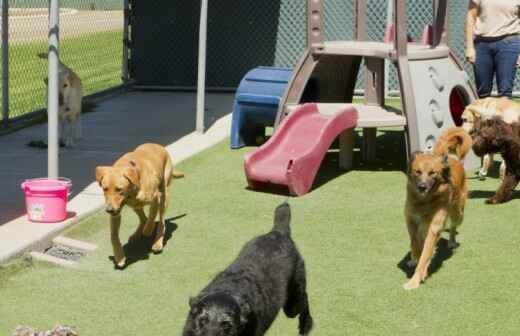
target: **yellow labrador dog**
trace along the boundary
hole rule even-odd
[[[59,64],[58,74],[59,96],[59,108],[58,112],[60,141],[66,146],[74,146],[75,142],[80,139],[82,134],[81,125],[81,120],[83,89],[80,77],[70,68],[60,61]],[[37,56],[43,59],[48,59],[48,53],[41,53]],[[48,80],[46,77],[43,81],[48,85]]]
[[[517,103],[505,97],[499,98],[487,97],[489,98],[480,99],[475,101],[466,107],[462,115],[463,127],[466,132],[471,133],[474,129],[476,121],[490,119],[494,117],[498,117],[509,123],[520,121],[520,104]],[[484,179],[487,175],[490,166],[493,161],[493,154],[486,154],[483,158],[482,166],[479,171],[479,176]],[[502,161],[500,168],[500,176],[503,177],[505,172],[505,163]]]
[[[169,154],[163,146],[156,144],[149,143],[138,146],[134,151],[125,154],[115,162],[113,166],[96,166],[96,179],[103,190],[106,202],[106,212],[110,214],[111,230],[111,240],[113,248],[115,264],[122,269],[126,262],[125,256],[119,236],[119,232],[121,221],[121,211],[124,205],[129,205],[135,212],[139,218],[140,223],[137,229],[128,240],[133,241],[140,239],[142,235],[150,237],[155,232],[152,248],[153,253],[160,253],[163,248],[163,239],[165,232],[165,221],[164,216],[167,205],[167,188],[170,184],[173,177],[183,177],[184,173],[173,170],[173,165]],[[148,217],[144,211],[144,206],[150,206]],[[159,222],[157,228],[154,220],[159,213]]]

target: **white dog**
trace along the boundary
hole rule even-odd
[[[81,125],[81,117],[83,89],[81,80],[75,72],[60,61],[58,73],[59,81],[59,108],[58,112],[59,120],[59,126],[60,142],[64,143],[65,146],[74,146],[76,140],[80,139],[82,134]],[[37,54],[40,58],[47,59],[48,55],[44,53]],[[45,77],[44,81],[47,85],[49,80]]]
[[[489,98],[480,99],[475,101],[466,107],[462,115],[463,127],[466,132],[470,133],[474,129],[474,125],[477,121],[482,120],[490,119],[494,117],[498,117],[509,123],[516,122],[520,122],[520,104],[517,103],[505,97],[499,98],[487,97]],[[490,166],[493,161],[493,154],[486,154],[483,158],[483,162],[478,174],[482,178],[486,177]],[[500,177],[503,178],[505,171],[505,163],[502,161],[500,168]]]

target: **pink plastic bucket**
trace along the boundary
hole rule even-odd
[[[70,180],[65,178],[54,179],[42,178],[37,178],[24,181],[21,186],[25,193],[25,200],[28,219],[33,222],[49,223],[58,222],[65,220],[67,216],[67,209],[66,209],[68,198],[72,185]]]

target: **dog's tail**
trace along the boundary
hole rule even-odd
[[[273,231],[278,231],[285,234],[290,235],[291,231],[290,229],[291,213],[290,205],[286,201],[278,206],[275,210]]]
[[[175,178],[181,178],[185,176],[184,172],[177,170],[174,169],[172,172],[172,177]]]
[[[470,135],[461,127],[452,127],[443,132],[437,141],[433,149],[433,154],[439,156],[450,155],[454,155],[460,160],[464,159],[464,158],[470,150],[472,146],[472,140]]]

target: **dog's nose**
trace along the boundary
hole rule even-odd
[[[427,191],[428,187],[426,183],[419,183],[417,186],[418,191],[422,193],[426,191]]]
[[[118,210],[111,206],[107,206],[105,209],[108,214],[112,215],[116,215],[118,212]]]

